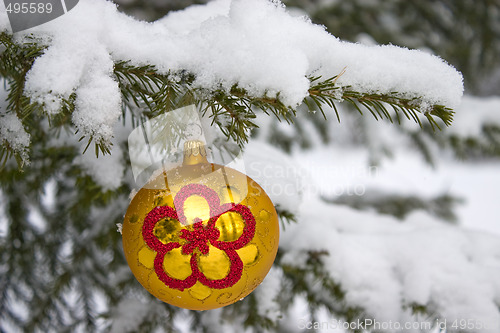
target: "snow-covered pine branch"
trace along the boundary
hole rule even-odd
[[[341,41],[304,17],[294,17],[278,1],[258,0],[218,0],[171,14],[153,23],[138,21],[117,11],[116,5],[103,0],[83,0],[71,12],[55,20],[11,37],[4,9],[0,9],[3,52],[0,59],[0,71],[10,87],[9,105],[1,110],[2,117],[16,113],[27,131],[8,131],[1,127],[3,148],[19,153],[27,148],[28,140],[18,140],[17,135],[25,136],[29,129],[26,114],[32,111],[42,111],[51,118],[62,114],[67,125],[71,121],[80,135],[96,142],[103,152],[107,152],[113,133],[113,126],[121,115],[124,102],[136,104],[151,114],[168,111],[176,99],[186,97],[211,109],[223,132],[244,144],[250,129],[254,127],[252,106],[256,106],[291,121],[298,105],[305,101],[310,110],[328,106],[336,110],[335,103],[346,100],[378,117],[399,119],[399,113],[420,123],[419,117],[421,113],[433,124],[438,125],[437,118],[449,125],[452,115],[451,109],[457,106],[463,91],[462,75],[438,57],[419,51],[392,46],[366,46]],[[8,71],[14,55],[26,66],[14,73]],[[229,116],[230,122],[218,122],[218,116]],[[14,46],[16,52],[4,51]],[[16,103],[23,97],[26,103]],[[24,142],[18,146],[12,142]]]

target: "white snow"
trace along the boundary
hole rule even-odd
[[[122,184],[122,180],[125,169],[125,165],[123,162],[122,156],[123,152],[119,146],[115,144],[111,149],[111,153],[97,158],[93,151],[87,152],[76,158],[75,163],[80,165],[87,174],[90,175],[95,182],[102,187],[103,191],[110,190],[114,190]]]
[[[113,321],[113,323],[110,332],[114,333],[129,332],[133,332],[138,330],[140,324],[144,319],[154,308],[156,304],[149,304],[138,300],[133,298],[125,298],[117,305],[113,312],[113,316],[117,319]]]
[[[11,31],[9,23],[7,14],[5,10],[5,6],[3,1],[1,2],[0,3],[0,31],[2,31],[6,30]]]
[[[105,73],[97,73],[99,74],[89,75],[90,77],[82,83],[76,92],[78,97],[75,103],[76,109],[73,114],[72,119],[77,128],[86,134],[92,135],[97,142],[101,140],[108,142],[113,138],[113,126],[121,114],[121,94],[117,83]],[[112,66],[111,61],[108,65]]]
[[[254,292],[257,299],[259,305],[258,310],[259,314],[268,318],[274,321],[278,320],[281,313],[278,303],[275,301],[279,294],[283,277],[282,271],[278,268],[272,267],[268,274],[263,281],[259,286]]]
[[[21,122],[18,117],[12,114],[6,114],[2,112],[0,115],[1,122],[0,123],[0,139],[5,140],[9,143],[10,147],[19,152],[28,147],[30,143],[30,135],[25,131],[23,126]]]
[[[411,315],[404,307],[414,303],[430,306],[443,319],[450,320],[469,318],[493,325],[500,323],[500,315],[496,304],[500,296],[500,286],[497,282],[500,277],[500,250],[497,237],[445,225],[420,213],[413,214],[403,223],[392,218],[382,217],[372,213],[356,212],[348,208],[328,205],[316,200],[304,202],[305,208],[302,212],[302,219],[308,221],[307,228],[294,224],[288,227],[280,241],[280,246],[289,251],[283,259],[286,264],[302,265],[299,259],[304,252],[312,249],[326,250],[330,253],[324,260],[333,278],[347,291],[346,298],[348,304],[362,307],[370,315],[380,321],[406,321]]]
[[[279,1],[255,0],[217,0],[203,6],[193,6],[152,23],[141,22],[118,12],[114,4],[101,0],[81,0],[78,6],[60,18],[18,34],[18,38],[23,35],[32,35],[49,45],[48,50],[35,63],[27,78],[26,91],[34,100],[44,103],[48,113],[57,113],[62,99],[76,93],[76,110],[72,120],[83,135],[93,135],[96,139],[109,140],[113,134],[111,130],[120,113],[120,98],[116,82],[112,75],[113,62],[127,60],[134,65],[152,64],[161,72],[186,70],[196,75],[195,85],[209,89],[221,88],[228,89],[236,83],[254,96],[279,96],[286,105],[297,106],[308,93],[309,83],[308,77],[320,75],[327,78],[337,75],[345,68],[346,72],[336,81],[340,88],[350,87],[362,92],[390,93],[396,91],[403,97],[420,98],[423,108],[432,104],[442,104],[452,107],[458,106],[463,89],[461,74],[441,59],[417,50],[409,50],[394,46],[369,46],[343,42],[326,32],[323,27],[311,23],[308,18],[292,16]]]

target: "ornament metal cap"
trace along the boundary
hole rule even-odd
[[[189,140],[184,143],[184,152],[183,165],[193,165],[203,163],[209,163],[207,159],[207,153],[205,147],[205,142],[198,140]]]

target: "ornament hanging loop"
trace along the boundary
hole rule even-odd
[[[184,152],[183,165],[193,165],[203,163],[209,163],[207,159],[207,154],[204,142],[199,140],[189,140],[184,143]]]

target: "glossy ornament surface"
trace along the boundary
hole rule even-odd
[[[234,303],[252,292],[262,281],[272,266],[278,249],[279,233],[278,218],[273,204],[262,188],[249,177],[233,169],[208,162],[202,142],[190,141],[185,144],[184,161],[182,166],[159,174],[136,194],[130,204],[125,217],[122,230],[124,251],[128,263],[137,280],[153,295],[165,302],[179,307],[196,310],[213,309]]]

